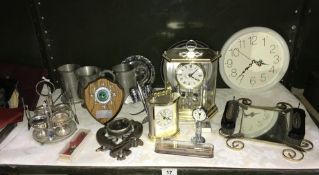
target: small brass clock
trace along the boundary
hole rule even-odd
[[[287,44],[281,35],[271,29],[264,27],[250,27],[241,30],[232,35],[225,43],[222,49],[222,56],[219,61],[219,69],[221,76],[226,84],[230,87],[238,91],[251,92],[260,92],[271,88],[282,79],[288,68],[290,56]]]
[[[179,94],[177,93],[172,93],[171,90],[165,89],[163,90],[157,91],[152,93],[151,95],[147,100],[149,115],[149,138],[151,139],[162,138],[169,138],[175,135],[179,132],[178,113],[177,100],[178,102]]]

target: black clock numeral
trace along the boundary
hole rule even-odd
[[[231,69],[231,75],[232,77],[236,77],[237,75],[237,70],[238,69],[235,68]]]
[[[263,40],[263,45],[266,46],[266,38],[265,37],[261,40]]]
[[[275,69],[274,66],[272,66],[269,71],[270,72],[275,73]]]
[[[251,36],[249,37],[250,43],[250,45],[256,45],[257,44],[256,40],[257,42],[257,36]]]
[[[239,50],[239,48],[234,48],[229,50],[231,53],[232,57],[238,57],[240,53]]]
[[[274,59],[273,63],[276,64],[278,64],[280,62],[280,58],[279,55],[274,55]]]
[[[266,73],[261,73],[260,77],[260,81],[263,82],[267,81],[266,80]]]
[[[233,64],[233,60],[231,59],[227,59],[226,62],[227,67],[230,68],[231,68]]]
[[[275,54],[276,52],[275,53],[276,46],[277,45],[274,44],[270,45],[270,54]]]
[[[255,76],[251,76],[253,77],[250,77],[250,83],[253,87],[256,83],[256,81]]]
[[[245,40],[239,40],[241,39],[238,40],[240,48],[245,48]]]

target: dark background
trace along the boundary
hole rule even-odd
[[[131,55],[140,54],[151,60],[156,69],[156,79],[155,86],[162,86],[162,81],[160,75],[160,64],[162,52],[180,40],[193,39],[203,41],[215,50],[220,50],[227,39],[235,32],[243,28],[253,26],[265,26],[273,29],[283,36],[289,46],[291,54],[291,64],[283,82],[288,88],[293,87],[303,88],[311,71],[318,70],[319,63],[317,53],[319,49],[317,32],[319,27],[318,12],[319,2],[315,0],[138,0],[134,1],[128,0],[79,0],[75,1],[69,0],[60,1],[54,0],[39,1],[29,0],[11,0],[1,2],[0,11],[1,26],[0,31],[0,63],[10,63],[47,68],[51,76],[55,78],[55,69],[62,64],[75,63],[82,65],[94,65],[104,68],[109,68]],[[223,81],[218,76],[217,87],[226,87]],[[175,28],[170,25],[179,24]]]

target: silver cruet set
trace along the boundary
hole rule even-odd
[[[55,89],[54,85],[49,81],[50,80],[45,79],[38,82],[36,86],[36,93],[41,97],[39,98],[44,98],[43,104],[37,107],[33,112],[33,114],[29,111],[27,105],[25,108],[26,115],[28,119],[28,128],[33,128],[33,132],[32,135],[33,139],[42,144],[51,143],[57,142],[65,139],[71,136],[77,129],[77,125],[75,121],[79,122],[72,106],[72,102],[68,103],[61,103],[55,104],[52,98],[52,93]],[[40,88],[43,87],[43,90]]]

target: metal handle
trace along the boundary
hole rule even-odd
[[[115,83],[116,77],[113,71],[108,69],[104,69],[106,70],[101,71],[99,75],[101,77],[103,77],[107,74],[111,75],[113,83],[114,81]]]

